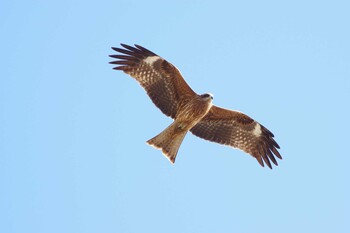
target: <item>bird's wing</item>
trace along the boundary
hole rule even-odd
[[[122,48],[111,48],[121,54],[115,55],[111,55],[109,56],[118,60],[109,63],[117,65],[114,69],[123,71],[136,79],[145,90],[155,105],[166,115],[175,118],[178,110],[180,101],[193,98],[196,94],[185,81],[178,69],[173,65],[164,59],[152,52],[138,45],[132,46],[121,44]]]
[[[272,168],[270,160],[277,166],[277,162],[275,156],[282,160],[280,153],[276,150],[280,148],[273,138],[274,136],[268,129],[246,115],[239,112],[212,106],[211,110],[208,113],[201,121],[190,130],[193,134],[204,139],[240,149],[256,158],[260,165],[264,167],[264,162],[268,167]]]

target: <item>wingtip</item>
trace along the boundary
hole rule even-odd
[[[261,166],[264,167],[264,164],[261,157],[259,156],[257,157],[256,158],[256,159]]]
[[[267,157],[265,158],[267,159],[264,159],[266,165],[271,169],[272,169],[272,167],[271,163]]]
[[[120,70],[124,71],[125,67],[126,66],[119,66],[117,67],[112,68],[115,70]]]
[[[140,48],[145,48],[143,47],[138,44],[134,44],[135,47]]]
[[[277,157],[282,160],[282,157],[275,147],[272,147],[271,149],[272,151],[275,155]]]
[[[128,49],[127,47],[129,46],[123,43],[120,43],[120,44],[123,48]]]
[[[259,157],[256,157],[256,159],[261,166],[261,167],[265,167],[265,164],[268,165],[266,166],[272,170],[273,168],[271,163],[267,157],[265,158],[261,156],[257,156]],[[273,160],[272,162],[277,166],[278,166],[277,161],[276,164]]]

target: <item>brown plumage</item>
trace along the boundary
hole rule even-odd
[[[261,166],[265,164],[272,169],[271,162],[278,166],[275,156],[282,160],[281,154],[276,150],[280,148],[273,138],[274,136],[270,131],[246,115],[242,113],[217,107],[212,105],[212,95],[208,94],[199,95],[194,92],[185,81],[177,68],[165,60],[154,53],[138,45],[134,47],[123,44],[121,44],[123,48],[111,48],[121,54],[109,56],[118,60],[109,63],[117,65],[114,69],[123,71],[136,79],[145,90],[155,105],[166,115],[174,119],[173,123],[157,136],[147,141],[147,143],[157,148],[162,150],[163,154],[174,164],[179,147],[188,131],[201,138],[240,149],[256,158]]]

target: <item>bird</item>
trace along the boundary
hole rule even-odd
[[[109,64],[116,65],[113,69],[122,71],[135,79],[144,89],[154,104],[160,109],[162,113],[175,120],[168,127],[156,136],[147,141],[148,144],[162,151],[163,155],[174,165],[181,144],[187,133],[190,132],[194,135],[203,139],[232,147],[243,151],[255,158],[263,168],[265,164],[272,170],[272,163],[278,166],[276,158],[283,159],[278,150],[280,147],[274,139],[274,134],[265,127],[245,114],[237,111],[227,109],[213,105],[213,95],[209,93],[198,94],[187,84],[179,70],[172,64],[160,56],[149,50],[141,46],[136,44],[132,46],[120,43],[121,47],[111,47],[117,54],[108,56],[115,59]]]

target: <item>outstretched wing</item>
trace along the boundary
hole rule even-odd
[[[181,100],[194,97],[195,93],[185,81],[177,68],[156,54],[138,45],[134,47],[123,44],[120,45],[124,48],[116,48],[112,47],[112,49],[122,54],[112,55],[109,56],[118,60],[109,63],[117,65],[114,69],[123,71],[136,79],[145,90],[155,105],[166,115],[175,118]]]
[[[275,158],[275,156],[282,160],[282,158],[277,149],[281,148],[280,147],[273,138],[274,136],[270,131],[246,115],[242,113],[221,108],[212,105],[212,107],[208,114],[196,125],[190,130],[193,134],[204,139],[222,144],[228,145],[240,149],[256,158],[260,165],[264,167],[264,162],[271,168],[272,168],[270,160],[277,166],[278,164]]]

